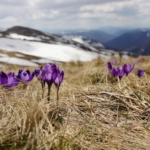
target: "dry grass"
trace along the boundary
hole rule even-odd
[[[146,73],[140,80],[133,71],[128,77],[124,77],[120,82],[110,76],[105,64],[107,64],[99,58],[90,62],[72,62],[59,65],[59,67],[65,69],[65,78],[60,90],[60,98],[59,103],[57,106],[56,97],[56,92],[55,87],[52,87],[51,100],[48,104],[46,95],[47,93],[47,89],[45,89],[45,98],[41,99],[41,86],[36,77],[25,90],[21,84],[17,88],[9,90],[3,89],[1,86],[0,95],[0,150],[149,150],[150,148],[150,73],[149,69],[150,63],[150,58],[138,58],[143,61],[135,67],[135,71],[138,67],[146,69]],[[16,72],[20,68],[10,65],[4,68],[6,72],[11,69]],[[127,60],[123,60],[123,62],[128,61],[135,61],[135,59],[131,59]],[[30,68],[28,69],[32,70],[35,68]]]

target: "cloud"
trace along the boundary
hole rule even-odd
[[[124,16],[131,14],[130,15],[138,13],[138,11],[137,7],[134,6],[137,4],[133,4],[132,0],[131,2],[126,2],[125,1],[118,3],[119,2],[109,3],[97,5],[86,5],[80,8],[80,12],[83,13],[96,14],[92,16],[94,17],[95,16],[109,15],[113,14],[117,16],[121,15],[125,15]]]
[[[150,4],[148,0],[104,0],[57,0],[53,1],[43,0],[1,0],[0,7],[0,26],[5,28],[10,27],[14,25],[19,25],[31,27],[45,30],[60,29],[68,29],[87,28],[91,29],[94,28],[98,28],[102,26],[111,26],[109,25],[120,26],[150,26],[150,21],[149,17],[150,11]]]

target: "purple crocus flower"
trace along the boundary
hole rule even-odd
[[[2,81],[0,81],[3,86],[7,88],[14,87],[16,87],[18,84],[20,80],[15,76],[14,72],[10,72],[7,74],[2,71],[0,74],[0,80]]]
[[[57,67],[58,71],[58,74],[54,82],[55,85],[57,89],[57,94],[56,97],[57,95],[57,100],[59,100],[59,88],[64,78],[64,70],[60,71],[59,70]]]
[[[18,73],[18,77],[17,75],[18,79],[20,79],[22,82],[27,83],[25,82],[30,82],[33,78],[35,73],[33,71],[31,74],[29,70],[24,71],[23,69],[20,69]]]
[[[143,75],[145,71],[144,70],[140,70],[140,68],[137,72],[138,77],[144,76]]]
[[[43,76],[42,76],[47,84],[48,84],[48,102],[50,99],[50,93],[51,87],[57,77],[58,73],[57,67],[54,63],[52,66],[46,66],[46,70],[45,67],[43,71]]]
[[[112,70],[112,66],[111,62],[107,62],[107,64],[106,65],[110,72]]]
[[[117,60],[113,60],[112,63],[113,65],[117,65]]]
[[[40,68],[36,68],[38,69],[35,69],[35,74],[37,78],[40,74],[40,70],[41,72]]]
[[[120,68],[119,67],[117,68],[112,67],[112,66],[111,62],[107,62],[107,64],[106,65],[110,72],[114,77],[117,76],[120,71]]]
[[[58,74],[58,70],[56,65],[55,64],[51,65],[50,64],[46,64],[45,67],[41,67],[40,69],[36,69],[35,72],[36,75],[39,81],[40,80],[41,82],[43,91],[42,96],[43,99],[44,95],[44,91],[45,83],[49,84],[48,85],[48,102],[50,99],[50,91],[51,87],[55,80]]]
[[[123,72],[127,75],[134,69],[134,64],[128,64],[130,65],[124,64],[122,68]]]
[[[44,94],[45,82],[45,76],[43,79],[42,75],[42,73],[44,77],[43,69],[46,67],[43,68],[42,66],[39,68],[35,69],[35,71],[34,72],[37,78],[41,83],[42,87],[42,98],[44,98]]]
[[[35,69],[35,71],[34,72],[38,80],[42,82],[45,80],[43,79],[42,78],[42,73],[43,67],[42,66],[39,68]]]
[[[41,76],[41,80],[44,81],[45,81],[46,78],[45,77],[46,72],[51,69],[51,65],[49,64],[47,64],[43,67],[41,67],[41,72],[42,70]]]
[[[63,80],[64,76],[64,70],[61,71],[61,73],[58,69],[58,74],[54,82],[55,86],[59,88]]]
[[[106,65],[108,68],[111,74],[115,77],[117,77],[115,76],[119,77],[120,80],[124,75],[125,74],[127,74],[133,70],[134,66],[133,64],[129,64],[127,67],[127,64],[125,64],[121,67],[123,68],[121,70],[118,66],[117,68],[113,67],[112,66],[111,62],[108,62]],[[114,64],[118,63],[116,61],[115,60]]]
[[[119,78],[120,80],[124,75],[125,74],[123,70],[120,70],[117,75]]]
[[[112,68],[110,71],[110,73],[114,76],[118,76],[116,75],[120,72],[120,68],[119,67],[117,68]]]
[[[116,76],[116,69],[112,67],[112,66],[111,62],[107,62],[107,64],[106,65],[110,72],[113,76]]]
[[[48,67],[46,69],[44,68],[42,77],[43,77],[48,85],[52,85],[52,82],[53,84],[58,74],[58,70],[56,65],[54,64],[51,66],[47,66],[49,67],[45,66]]]

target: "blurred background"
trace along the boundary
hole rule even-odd
[[[73,61],[89,61],[99,56],[103,59],[107,59],[113,56],[118,57],[121,53],[122,57],[128,58],[130,56],[137,57],[140,55],[150,55],[150,20],[149,16],[150,12],[150,4],[148,0],[95,0],[57,0],[53,1],[41,0],[1,0],[0,7],[0,66],[7,63],[28,66],[37,66],[44,63],[64,62]]]

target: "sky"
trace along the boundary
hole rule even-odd
[[[108,26],[125,27],[150,27],[150,4],[149,0],[0,0],[0,29],[6,29],[17,25],[39,29],[45,31],[61,30],[92,29],[98,29],[102,27]]]

